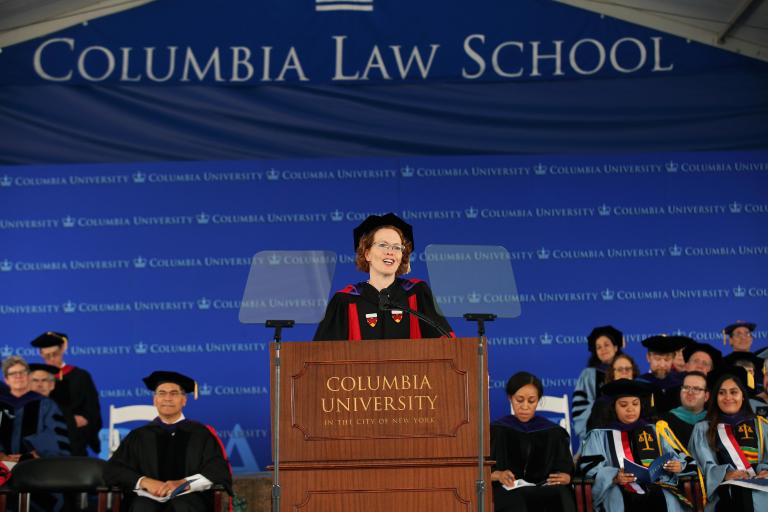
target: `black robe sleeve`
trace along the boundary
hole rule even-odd
[[[344,340],[348,340],[349,322],[348,314],[349,302],[347,294],[339,292],[333,296],[326,309],[325,315],[323,319],[320,323],[313,338],[314,341]]]

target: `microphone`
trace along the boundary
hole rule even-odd
[[[443,336],[450,338],[451,336],[449,332],[439,324],[432,319],[422,313],[412,309],[409,307],[398,303],[392,302],[391,297],[388,291],[384,290],[379,295],[379,309],[386,311],[390,311],[394,309],[405,311],[412,315],[413,315],[420,319],[438,331]]]

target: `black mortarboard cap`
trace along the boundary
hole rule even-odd
[[[746,361],[752,363],[755,369],[760,370],[763,364],[763,359],[759,357],[751,352],[733,352],[723,358],[723,363],[726,365],[733,365],[740,361]]]
[[[142,379],[148,389],[154,391],[161,383],[174,383],[179,385],[183,391],[190,393],[194,393],[196,399],[197,391],[197,384],[193,379],[177,372],[171,371],[155,371],[148,376]]]
[[[731,336],[733,332],[736,328],[742,327],[746,327],[751,333],[757,328],[755,323],[739,320],[731,324],[730,324],[723,328],[723,333],[726,335]]]
[[[710,391],[714,395],[717,391],[713,389],[716,383],[723,377],[727,375],[740,381],[748,391],[749,395],[754,395],[755,393],[754,385],[750,387],[750,376],[747,370],[743,367],[732,365],[724,365],[707,374],[707,385]]]
[[[618,379],[603,385],[600,390],[602,394],[609,397],[613,400],[623,397],[631,396],[640,397],[651,395],[653,391],[653,386],[647,383],[628,379]]]
[[[354,246],[356,252],[360,240],[364,235],[380,227],[390,225],[396,227],[402,232],[405,239],[414,247],[413,230],[412,226],[401,219],[391,212],[381,216],[374,215],[369,216],[359,225],[353,230]]]
[[[36,338],[30,343],[34,347],[41,348],[45,348],[55,346],[60,346],[67,342],[68,338],[66,334],[60,333],[59,332],[47,331]]]
[[[684,358],[686,363],[694,353],[699,352],[707,353],[713,361],[713,367],[718,366],[722,360],[722,352],[711,345],[707,343],[702,343],[697,342],[687,345],[683,350]]]
[[[55,376],[62,370],[54,366],[41,363],[29,363],[30,372],[39,371],[44,371],[51,374]]]
[[[641,343],[649,352],[662,353],[660,354],[673,353],[685,347],[691,339],[684,336],[676,336],[656,335],[645,339]]]
[[[615,346],[619,348],[623,348],[624,342],[623,334],[621,331],[610,325],[595,327],[587,337],[589,350],[594,353],[596,349],[595,347],[597,339],[602,336],[608,337]]]

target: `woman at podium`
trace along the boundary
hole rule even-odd
[[[572,512],[576,509],[570,482],[574,470],[570,449],[570,439],[565,429],[547,419],[535,414],[537,406],[543,394],[543,387],[539,378],[527,372],[518,372],[508,380],[506,390],[514,414],[498,419],[491,424],[491,459],[496,461],[491,474],[495,512],[554,511]]]
[[[419,339],[423,338],[454,337],[454,333],[445,318],[437,311],[431,290],[424,281],[400,277],[410,271],[410,256],[414,247],[412,226],[392,213],[381,216],[371,215],[353,230],[354,245],[356,252],[355,264],[359,270],[368,274],[368,280],[347,286],[333,295],[313,340]],[[419,318],[418,313],[428,319]]]

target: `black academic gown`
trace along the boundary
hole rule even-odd
[[[535,416],[530,421],[523,423],[510,414],[491,423],[491,459],[496,461],[491,471],[510,470],[516,478],[535,484],[537,487],[526,487],[506,491],[499,482],[493,482],[494,509],[496,512],[517,511],[576,511],[575,504],[570,486],[541,486],[550,474],[557,472],[567,473],[573,475],[574,470],[570,448],[570,440],[568,434],[563,428],[540,416]]]
[[[132,508],[127,510],[163,510],[163,508],[147,498],[139,498],[132,492],[140,477],[144,476],[163,481],[182,479],[199,473],[215,484],[222,484],[231,495],[232,483],[230,468],[223,455],[220,442],[205,425],[189,420],[184,420],[173,425],[164,425],[157,419],[151,423],[130,432],[107,463],[104,474],[107,484],[118,486],[124,490]],[[213,497],[211,491],[192,493],[172,499],[166,504],[176,506],[176,510],[195,511],[205,512],[213,509]]]
[[[97,453],[101,451],[100,445],[99,432],[102,427],[102,423],[98,393],[90,375],[86,370],[66,364],[57,377],[56,385],[50,396],[61,408],[68,420],[71,451],[73,455],[87,455],[87,446]],[[88,425],[77,429],[73,423],[75,414],[85,417],[88,421]]]
[[[394,310],[399,304],[422,313],[437,323],[453,336],[452,329],[443,316],[436,310],[432,293],[426,283],[420,280],[397,278],[393,284],[380,292],[366,282],[350,285],[334,294],[326,310],[325,316],[319,325],[313,340],[417,339],[442,337],[440,332],[425,322],[403,310],[387,311],[380,309],[380,294],[388,294]]]
[[[677,372],[670,372],[664,379],[660,379],[651,373],[647,373],[640,376],[636,380],[651,384],[654,388],[653,394],[656,412],[661,414],[680,406],[680,391],[685,374]]]

